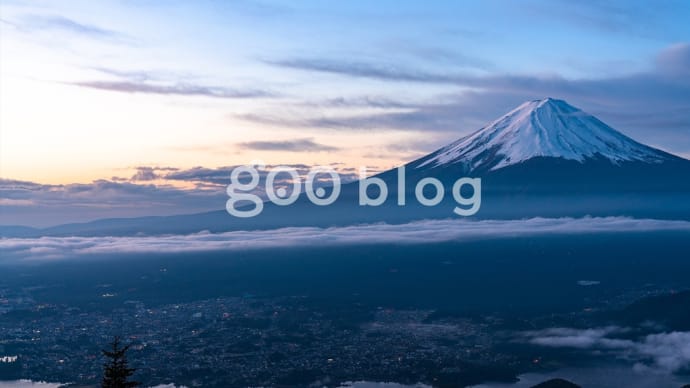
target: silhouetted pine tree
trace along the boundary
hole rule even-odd
[[[114,340],[110,344],[110,350],[103,350],[102,353],[107,358],[107,362],[104,365],[104,374],[101,385],[104,388],[127,388],[140,386],[140,383],[135,381],[129,381],[129,377],[132,376],[136,369],[128,367],[128,364],[126,354],[130,346],[121,346],[119,337],[115,337]]]

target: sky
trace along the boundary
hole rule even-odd
[[[330,165],[347,175],[364,165],[377,172],[410,161],[473,131],[525,101],[548,96],[564,99],[639,141],[690,158],[690,4],[686,1],[468,1],[464,2],[360,1],[133,1],[33,1],[3,0],[0,4],[0,179],[0,224],[45,225],[103,217],[185,213],[223,208],[224,187],[232,167],[260,159],[271,165],[286,164],[305,169],[313,165]]]

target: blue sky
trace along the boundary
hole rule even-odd
[[[382,170],[410,160],[471,132],[525,100],[549,96],[565,99],[639,141],[690,157],[690,3],[683,1],[476,1],[472,2],[352,1],[97,1],[3,1],[0,5],[0,137],[0,174],[5,185],[24,184],[22,191],[3,190],[3,204],[14,206],[5,218],[15,219],[37,201],[46,206],[45,194],[86,188],[118,198],[141,194],[142,208],[162,213],[209,207],[211,203],[185,197],[218,188],[218,179],[204,180],[205,176],[224,173],[232,166],[260,158],[271,164],[332,164],[346,170],[365,164]],[[82,210],[82,217],[92,218],[102,213]],[[158,211],[145,204],[165,202]]]

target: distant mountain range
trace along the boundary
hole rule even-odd
[[[107,219],[40,229],[12,226],[0,227],[1,236],[133,235],[144,234],[192,233],[206,230],[213,232],[300,226],[315,226],[324,227],[376,222],[400,223],[417,219],[458,217],[451,210],[456,204],[449,193],[454,182],[461,177],[480,177],[482,181],[482,203],[480,211],[474,217],[504,219],[540,217],[623,216],[671,219],[690,219],[690,161],[640,143],[622,134],[596,118],[561,100],[548,98],[526,102],[475,132],[405,165],[407,206],[399,206],[396,202],[398,174],[397,168],[377,175],[388,184],[389,199],[379,207],[362,207],[358,205],[358,182],[343,185],[340,199],[331,206],[321,207],[313,205],[303,196],[293,205],[281,207],[267,203],[261,215],[253,218],[234,218],[224,211],[187,215],[122,219]],[[433,207],[422,206],[414,198],[414,184],[424,177],[433,177],[441,181],[447,193],[442,203]]]

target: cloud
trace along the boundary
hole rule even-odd
[[[150,181],[164,178],[166,174],[161,174],[161,172],[166,173],[174,172],[179,170],[178,168],[168,167],[159,167],[143,166],[139,166],[135,168],[137,172],[128,180],[132,182],[145,181]],[[119,178],[113,177],[112,181],[126,181],[126,178]]]
[[[617,338],[615,337],[629,332],[629,329],[613,326],[608,327],[587,329],[554,328],[526,333],[529,342],[536,345],[551,347],[575,348],[594,352],[609,351],[621,357],[635,360],[638,364],[638,368],[642,366],[649,367],[667,372],[678,372],[690,368],[690,332],[674,332],[650,334],[637,339]]]
[[[690,368],[690,332],[673,332],[669,333],[662,333],[649,335],[640,343],[635,345],[635,350],[642,355],[653,359],[656,365],[665,370],[674,371],[679,371]]]
[[[159,176],[152,167],[138,167],[137,169],[137,173],[130,179],[133,181],[149,181],[154,180],[159,178]]]
[[[90,67],[90,69],[97,71],[104,74],[119,78],[139,82],[143,82],[151,80],[160,80],[160,75],[162,75],[160,71],[154,72],[139,70],[122,70],[103,67]]]
[[[75,38],[83,38],[104,43],[133,46],[137,45],[136,39],[122,32],[93,24],[75,20],[65,16],[53,14],[24,14],[10,20],[2,18],[2,23],[10,26],[13,30],[22,34],[28,37],[40,37],[43,43],[47,45],[55,45],[56,40],[64,39],[71,40]],[[65,41],[63,45],[69,43]]]
[[[0,179],[0,198],[7,200],[26,201],[34,205],[49,206],[74,206],[83,208],[138,207],[144,208],[151,205],[150,201],[160,201],[176,199],[181,195],[189,195],[196,194],[201,197],[209,193],[199,192],[192,192],[168,186],[157,186],[149,184],[137,184],[126,182],[117,182],[105,180],[97,180],[91,183],[79,183],[60,185],[46,185],[32,182]]]
[[[418,106],[417,104],[402,101],[382,96],[368,96],[351,97],[340,97],[328,98],[312,101],[303,101],[298,103],[298,105],[310,107],[316,107],[320,108],[324,107],[333,108],[368,108],[395,109],[414,108]]]
[[[59,388],[65,386],[62,384],[42,382],[36,382],[29,380],[17,380],[13,381],[0,381],[0,388]]]
[[[257,89],[236,89],[219,86],[207,86],[185,83],[167,84],[169,85],[157,84],[146,82],[118,81],[83,81],[81,82],[70,82],[67,84],[88,88],[117,92],[168,95],[191,96],[201,96],[217,98],[248,98],[275,97],[273,93]]]
[[[307,246],[344,246],[356,244],[424,244],[453,241],[469,241],[488,238],[543,235],[548,234],[574,234],[628,231],[657,231],[661,230],[690,231],[690,222],[624,218],[620,217],[601,218],[563,218],[555,219],[537,218],[525,220],[490,220],[476,221],[452,219],[444,220],[428,220],[395,225],[374,224],[327,228],[297,227],[258,231],[235,231],[215,234],[201,233],[186,235],[125,237],[72,237],[10,238],[0,239],[0,251],[6,259],[23,260],[36,260],[57,259],[95,254],[114,254],[142,252],[171,253],[175,252],[228,251]],[[610,333],[606,331],[580,334],[570,334],[559,331],[534,336],[541,345],[551,344],[574,346],[579,343],[583,348]]]
[[[4,198],[0,198],[0,205],[5,206],[31,206],[35,204],[35,202],[29,199],[20,199]]]
[[[317,112],[300,113],[290,112],[282,115],[280,111],[241,114],[234,117],[244,120],[269,125],[299,129],[305,128],[357,131],[386,130],[420,131],[427,133],[456,133],[457,137],[479,128],[491,119],[494,119],[528,99],[530,95],[526,95],[485,92],[468,92],[460,94],[448,95],[430,101],[414,103],[362,98],[346,99],[332,99],[327,102],[333,104],[342,101],[339,107],[370,108],[379,108],[383,110],[371,113],[328,115]],[[541,98],[536,93],[530,98]]]
[[[126,70],[103,67],[89,67],[88,69],[96,71],[113,79],[103,80],[64,82],[65,84],[88,88],[115,92],[166,95],[193,96],[202,96],[216,98],[238,99],[243,98],[266,98],[277,97],[275,93],[255,88],[233,88],[216,85],[204,85],[196,81],[199,77],[189,73],[184,73],[162,70]]]
[[[223,188],[218,186],[208,187],[181,188],[165,184],[143,184],[124,180],[97,180],[93,182],[58,185],[42,184],[24,181],[0,179],[0,201],[3,206],[0,216],[0,224],[9,225],[14,224],[44,226],[110,217],[133,217],[147,215],[165,215],[198,212],[223,209],[227,196]],[[140,168],[133,178],[147,180],[158,174],[156,169]]]
[[[221,185],[227,185],[230,181],[230,172],[238,166],[226,166],[215,168],[209,168],[198,166],[191,168],[174,171],[165,175],[165,179],[170,180],[193,182],[200,182]]]
[[[306,152],[336,151],[340,148],[317,143],[309,138],[304,138],[302,139],[279,141],[254,141],[236,144],[241,148],[251,150],[272,151]]]
[[[231,182],[230,173],[239,165],[210,168],[201,166],[185,169],[155,166],[137,166],[135,174],[129,178],[115,176],[109,180],[102,179],[87,183],[54,185],[0,178],[0,203],[3,207],[0,213],[0,225],[19,225],[46,226],[112,217],[116,218],[196,213],[224,209],[227,200],[226,187]],[[343,166],[339,163],[333,163],[328,166],[338,173],[342,183],[351,182],[359,178],[358,171]],[[265,184],[267,175],[276,164],[256,168],[261,179],[254,193],[265,198]],[[313,166],[305,164],[286,164],[281,166],[293,168],[303,183]],[[289,189],[292,185],[286,174],[279,174],[274,183],[276,188],[285,187]],[[328,175],[320,174],[314,187],[325,187],[331,185]]]
[[[591,286],[595,286],[600,284],[601,283],[600,281],[592,280],[580,280],[576,282],[578,285],[586,287]]]
[[[612,347],[621,347],[627,344],[626,340],[606,340],[606,337],[613,334],[620,334],[625,331],[619,327],[611,326],[610,327],[586,329],[558,328],[552,328],[528,333],[528,336],[532,337],[529,342],[537,345],[553,347],[568,347],[582,349],[589,349],[598,346],[611,348]]]
[[[401,81],[431,83],[457,83],[466,78],[460,75],[427,72],[415,69],[407,68],[399,65],[386,63],[372,63],[352,61],[337,60],[322,58],[294,58],[281,60],[263,61],[267,64],[287,68],[306,71],[313,71],[358,77],[392,81]]]
[[[428,61],[437,64],[441,64],[445,66],[449,66],[487,70],[493,69],[496,65],[486,60],[464,54],[455,50],[451,50],[440,47],[421,45],[414,45],[407,41],[399,41],[387,44],[385,48],[389,49],[393,48],[397,53],[406,53],[420,60]],[[477,35],[475,32],[474,39]]]
[[[690,43],[679,43],[666,48],[659,53],[656,59],[656,63],[659,69],[667,74],[684,77],[690,77]]]
[[[116,31],[89,24],[82,23],[66,17],[57,15],[28,15],[22,19],[24,23],[20,25],[24,28],[46,30],[59,30],[71,33],[95,38],[108,39],[122,39],[124,35]]]
[[[230,175],[232,171],[241,165],[233,165],[214,168],[196,167],[171,172],[160,177],[163,179],[192,182],[200,182],[227,186],[230,182]],[[304,164],[294,164],[270,165],[261,166],[255,166],[260,177],[260,182],[259,186],[262,186],[268,173],[274,168],[280,166],[291,168],[295,170],[301,179],[305,179],[310,170],[316,166]],[[340,176],[342,182],[350,182],[359,176],[349,169],[341,167],[339,163],[333,163],[328,166],[337,172]],[[278,179],[277,183],[281,183]]]

